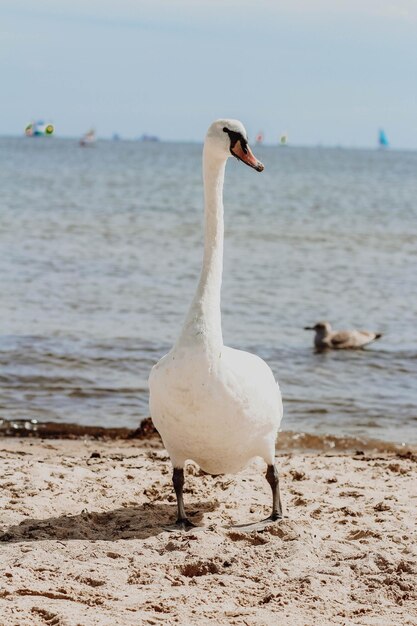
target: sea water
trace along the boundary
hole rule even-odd
[[[202,146],[197,144],[98,141],[93,147],[81,149],[76,141],[53,138],[1,138],[0,147],[0,418],[49,420],[93,425],[134,427],[149,414],[147,380],[150,368],[171,346],[179,332],[198,279],[203,249]],[[399,442],[417,442],[417,152],[260,146],[253,150],[266,167],[262,174],[229,159],[225,184],[225,252],[222,294],[223,332],[225,344],[254,352],[269,362],[284,395],[284,430],[368,437]],[[382,338],[364,350],[314,353],[312,334],[302,328],[325,318],[337,328],[363,328],[384,333]]]

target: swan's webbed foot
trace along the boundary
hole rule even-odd
[[[163,529],[169,532],[187,532],[193,530],[197,530],[203,528],[197,526],[193,523],[187,518],[178,518],[174,524],[166,525],[163,526]]]
[[[241,532],[254,532],[258,531],[258,532],[262,531],[270,525],[280,521],[283,519],[282,516],[277,513],[272,513],[269,517],[265,519],[258,522],[250,523],[249,524],[235,525],[228,528],[231,530],[235,530]]]

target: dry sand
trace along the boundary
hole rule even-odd
[[[417,624],[417,587],[415,546],[416,492],[416,456],[390,453],[338,455],[291,453],[278,456],[285,519],[261,533],[244,534],[227,526],[260,519],[269,512],[270,492],[260,463],[255,462],[242,475],[213,478],[201,475],[196,465],[188,465],[185,499],[193,521],[206,525],[206,530],[184,534],[162,531],[162,524],[175,518],[176,507],[171,484],[171,469],[168,457],[156,438],[147,442],[115,441],[0,439],[0,624],[7,626],[44,625],[139,625],[143,624],[220,625],[351,625],[394,626]]]

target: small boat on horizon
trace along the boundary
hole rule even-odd
[[[261,130],[257,135],[255,141],[258,145],[263,143],[264,139],[264,134]]]
[[[285,133],[281,134],[279,141],[280,146],[287,146],[288,144],[288,135],[285,131]]]
[[[159,142],[160,140],[158,136],[144,133],[146,134],[144,134],[139,137],[139,141],[146,142]]]
[[[94,145],[96,141],[96,134],[94,129],[91,129],[85,133],[80,140],[79,143],[81,147],[86,147]]]
[[[383,129],[380,129],[379,132],[378,138],[378,142],[379,148],[385,148],[389,147],[389,144],[388,139]]]

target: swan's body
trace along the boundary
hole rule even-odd
[[[273,463],[275,452],[275,439],[282,415],[282,405],[279,389],[271,371],[264,361],[252,354],[223,346],[217,353],[210,356],[198,349],[177,346],[154,367],[150,380],[151,390],[151,414],[156,427],[161,435],[175,467],[182,467],[188,458],[194,461],[206,472],[212,474],[236,473],[243,469],[253,457],[260,456],[269,464]]]
[[[305,327],[306,330],[315,330],[314,344],[317,350],[324,350],[328,348],[337,349],[355,349],[362,348],[372,342],[380,338],[383,334],[365,330],[347,330],[333,331],[329,322],[324,321],[316,323],[314,327]]]
[[[278,487],[278,478],[274,466],[275,442],[282,415],[282,403],[279,388],[268,365],[255,355],[223,346],[221,325],[220,295],[223,261],[223,206],[222,195],[225,165],[230,153],[260,171],[264,168],[252,154],[247,144],[246,132],[241,123],[234,120],[217,120],[209,129],[204,146],[203,159],[205,202],[205,243],[203,263],[199,284],[180,336],[173,349],[153,367],[149,380],[151,416],[171,457],[174,469],[174,484],[178,498],[179,514],[177,523],[187,522],[182,504],[183,469],[186,460],[193,460],[206,472],[212,474],[236,473],[245,467],[252,458],[258,456],[264,459],[268,466],[268,478],[274,493],[274,519],[281,515]]]

